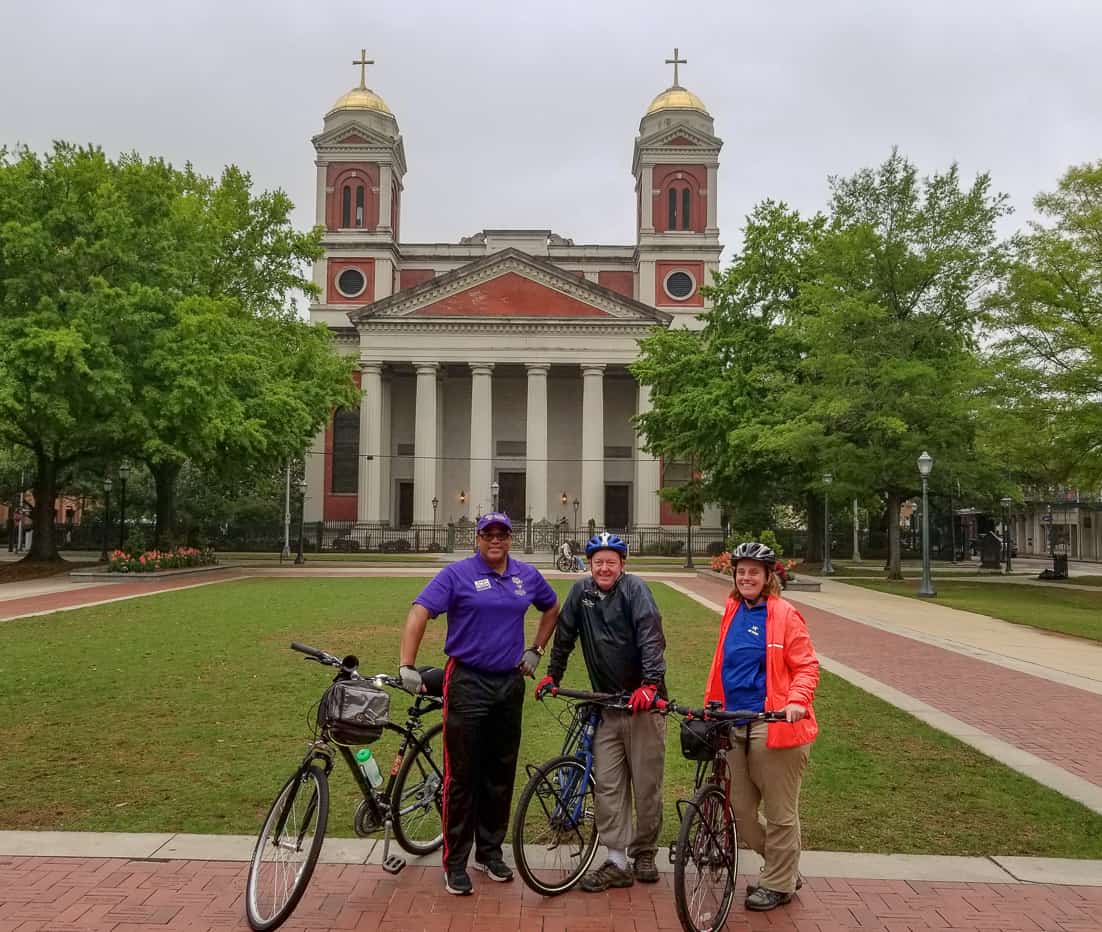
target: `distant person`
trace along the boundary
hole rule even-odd
[[[705,692],[705,702],[720,701],[726,710],[785,711],[786,722],[755,722],[732,730],[732,746],[727,756],[731,783],[730,792],[739,837],[765,860],[758,883],[748,886],[745,904],[749,910],[767,911],[789,902],[802,883],[799,868],[801,846],[798,803],[803,773],[818,729],[812,704],[819,677],[819,665],[804,619],[796,608],[780,596],[780,585],[775,571],[776,555],[767,545],[753,542],[740,544],[731,555],[734,588],[727,601]]]
[[[513,872],[503,860],[502,845],[508,826],[519,747],[524,693],[523,675],[533,676],[554,628],[558,612],[558,596],[535,567],[509,557],[513,526],[507,514],[491,511],[476,523],[478,553],[444,567],[414,600],[406,620],[400,644],[400,675],[406,690],[420,692],[421,676],[414,664],[429,618],[447,614],[444,720],[443,861],[447,893],[467,896],[473,890],[467,867],[472,842],[475,847],[475,867],[499,883],[513,880]],[[533,643],[525,649],[525,613],[533,605],[542,613]]]
[[[562,606],[546,675],[537,687],[536,699],[561,681],[575,643],[579,640],[593,691],[605,693],[630,693],[630,713],[604,709],[593,742],[596,821],[601,840],[608,849],[608,858],[599,868],[584,875],[579,885],[584,892],[602,892],[612,887],[631,887],[635,880],[654,884],[659,878],[655,859],[663,812],[662,791],[666,728],[664,715],[650,712],[658,695],[665,698],[665,642],[660,613],[647,583],[624,571],[629,546],[616,534],[604,532],[591,537],[585,549],[591,575],[576,582]]]

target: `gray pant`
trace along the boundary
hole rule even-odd
[[[666,716],[651,712],[635,714],[604,709],[594,740],[594,768],[596,819],[602,842],[610,849],[626,849],[632,858],[642,853],[655,853],[663,815],[662,787],[666,739]],[[634,793],[635,829],[632,825],[632,799]]]

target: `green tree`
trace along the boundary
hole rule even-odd
[[[1062,176],[1055,192],[1040,194],[1034,201],[1042,221],[1031,223],[1029,232],[1021,237],[1003,287],[990,299],[993,323],[1002,336],[993,354],[999,377],[997,442],[1023,483],[1039,487],[1069,482],[1094,487],[1102,480],[1102,160],[1071,168]]]

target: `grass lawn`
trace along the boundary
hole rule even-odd
[[[286,649],[291,639],[361,655],[365,673],[395,667],[399,626],[421,579],[253,579],[220,584],[0,624],[0,737],[8,762],[0,778],[0,828],[254,833],[274,793],[302,753],[312,709],[327,682],[326,671]],[[824,730],[812,753],[801,805],[806,846],[825,849],[985,855],[993,853],[1102,858],[1102,818],[834,677],[824,674],[816,706]],[[664,586],[655,586],[669,638],[670,693],[683,701],[699,701],[714,642],[717,616]],[[551,707],[527,700],[521,762],[536,762],[557,753],[561,738]],[[675,800],[689,792],[693,770],[679,754],[676,727],[670,728],[667,762],[665,841],[676,833]],[[335,834],[351,834],[351,778],[338,772],[330,825]],[[431,623],[420,660],[441,661],[444,624]],[[574,656],[566,684],[586,687],[580,650]],[[384,762],[393,754],[393,739],[375,748]],[[395,718],[406,707],[397,697]],[[563,594],[571,581],[555,582]]]
[[[1029,586],[1013,583],[1000,584],[992,582],[972,583],[965,581],[938,579],[936,583],[937,602],[954,608],[971,611],[1012,622],[1054,632],[1102,641],[1102,593],[1070,589],[1060,589],[1056,586]],[[899,581],[852,579],[847,583],[881,591],[915,597],[918,584],[916,580]]]

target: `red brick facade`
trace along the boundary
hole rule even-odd
[[[345,163],[332,163],[327,166],[326,179],[326,226],[328,230],[349,229],[375,230],[379,221],[379,167],[376,163],[349,162]]]
[[[682,262],[678,261],[656,261],[655,266],[655,305],[662,307],[704,307],[704,301],[700,288],[704,283],[704,263],[699,261]],[[693,292],[684,300],[678,300],[670,296],[666,290],[666,278],[674,272],[685,272],[691,276],[695,284]]]
[[[655,232],[661,233],[685,230],[702,234],[706,226],[707,202],[706,184],[707,180],[707,169],[700,165],[658,165],[653,168],[653,190],[658,192],[653,195],[653,220]],[[689,210],[688,225],[684,224],[684,209],[686,202],[686,191]],[[673,217],[675,225],[670,225],[671,206],[670,201],[671,192],[674,193]]]
[[[327,264],[327,277],[326,302],[332,304],[364,305],[374,300],[375,286],[374,288],[375,264],[374,259],[361,258],[357,259],[330,259]],[[365,282],[363,290],[357,294],[349,296],[342,294],[336,285],[340,274],[347,269],[356,269],[363,274]]]

